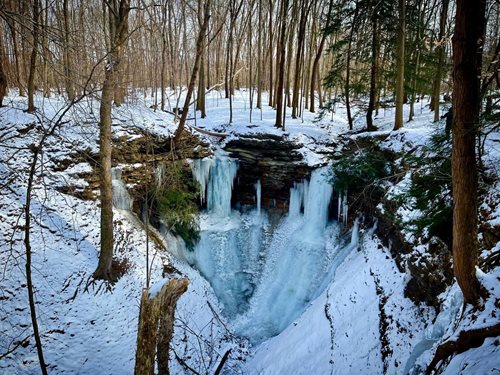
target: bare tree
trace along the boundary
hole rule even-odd
[[[102,91],[100,111],[100,181],[101,223],[101,238],[100,242],[101,248],[98,265],[94,275],[95,279],[113,280],[112,269],[113,247],[113,221],[111,164],[112,144],[112,100],[116,90],[116,83],[120,69],[119,69],[128,35],[128,20],[130,9],[130,0],[119,0],[109,1],[103,0],[103,4],[109,7],[109,20],[112,30],[110,37],[110,49],[108,53],[108,59],[105,69],[105,77]]]
[[[182,113],[179,124],[174,135],[174,144],[178,144],[183,132],[187,118],[188,112],[198,73],[202,53],[210,16],[209,12],[211,0],[206,0],[203,9],[203,20],[198,35],[196,45],[196,54],[193,68],[192,69],[191,76],[188,87]],[[198,8],[200,12],[202,8],[202,0],[198,0]]]

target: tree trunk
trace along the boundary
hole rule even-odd
[[[4,24],[0,23],[0,107],[4,106],[3,105],[3,101],[8,92],[8,81],[6,73],[4,69],[6,65],[7,60],[3,42],[3,25]]]
[[[454,66],[453,79],[454,83],[453,98],[453,148],[452,152],[453,210],[453,256],[454,272],[460,287],[463,293],[465,302],[474,304],[478,302],[480,295],[480,285],[476,275],[476,267],[478,254],[477,239],[477,187],[478,189],[475,147],[476,136],[479,123],[480,101],[480,86],[483,40],[485,25],[485,12],[486,0],[457,0],[455,33],[453,37],[453,58]]]
[[[257,64],[257,89],[256,108],[262,109],[262,56],[261,58],[262,52],[262,0],[258,0],[258,31]]]
[[[373,113],[375,106],[375,101],[377,90],[378,59],[379,49],[378,23],[377,21],[378,17],[377,10],[375,5],[372,16],[372,47],[371,66],[370,83],[369,100],[367,112],[366,116],[367,124],[367,131],[372,131],[376,129],[373,124]]]
[[[40,7],[39,0],[34,0],[33,5],[33,29],[32,33],[33,37],[32,46],[29,69],[28,88],[28,107],[27,111],[31,113],[35,111],[34,99],[35,89],[35,83],[36,65],[38,49],[39,39],[39,29]]]
[[[112,149],[112,120],[111,116],[112,108],[112,100],[116,90],[116,80],[119,73],[119,67],[123,54],[123,50],[128,34],[128,16],[130,9],[130,0],[121,0],[119,8],[109,13],[115,31],[112,35],[114,36],[110,43],[109,61],[107,63],[105,69],[105,77],[102,92],[100,110],[100,191],[101,213],[101,234],[100,245],[101,249],[97,268],[94,274],[94,278],[111,281],[115,278],[112,272],[113,244],[113,222],[112,199],[111,157]]]
[[[164,288],[159,295],[160,300],[158,336],[157,346],[158,368],[158,375],[169,375],[169,365],[168,367],[170,346],[173,335],[174,327],[174,316],[176,304],[178,300],[187,290],[188,284],[188,280],[185,278],[179,280],[175,279],[171,280]]]
[[[205,36],[204,36],[201,49],[200,66],[199,70],[198,85],[197,101],[196,105],[196,109],[201,111],[201,118],[205,118],[206,116],[205,86],[205,47],[206,43],[205,40]],[[200,28],[203,26],[203,17],[200,11],[198,14],[198,21]]]
[[[65,82],[66,90],[68,97],[70,101],[74,99],[75,95],[73,77],[71,56],[70,49],[70,34],[69,17],[68,4],[69,0],[63,0],[63,14],[64,36],[64,62]]]
[[[272,24],[273,18],[273,0],[269,0],[269,23],[268,28],[269,36],[268,34],[269,40],[269,103],[268,101],[269,106],[274,107],[275,96],[273,99],[273,82],[274,84],[273,75],[273,22]]]
[[[395,121],[394,130],[397,130],[403,127],[403,114],[404,92],[404,75],[405,53],[405,21],[406,11],[405,0],[399,0],[399,15],[398,30],[397,63],[396,95]]]
[[[308,15],[312,4],[306,4],[303,0],[301,3],[301,13],[299,25],[298,36],[298,44],[296,53],[295,68],[295,73],[293,86],[292,111],[292,118],[297,118],[299,106],[299,87],[300,79],[302,75],[302,60],[303,46],[305,38],[305,34]]]
[[[196,46],[196,53],[195,60],[190,79],[181,117],[180,121],[175,133],[174,138],[174,144],[178,144],[183,132],[187,118],[189,107],[200,65],[201,55],[202,54],[206,31],[208,27],[210,2],[212,0],[206,0],[204,7],[204,18],[203,23],[198,34]],[[198,2],[199,12],[201,9],[201,0],[199,0]]]
[[[45,134],[38,146],[39,147],[34,148],[34,154],[31,164],[26,193],[26,197],[24,210],[25,218],[24,233],[25,231],[24,241],[26,252],[26,262],[25,266],[28,296],[30,310],[30,314],[33,330],[39,363],[40,368],[42,375],[47,375],[47,368],[44,357],[42,344],[40,336],[36,312],[36,304],[34,296],[34,288],[32,280],[31,264],[32,260],[32,253],[30,237],[31,227],[31,202],[32,192],[38,158],[45,139]]]
[[[358,3],[356,1],[355,10],[354,14],[351,27],[347,53],[346,64],[346,73],[344,87],[344,91],[346,108],[348,120],[349,128],[351,131],[353,128],[353,120],[351,112],[350,103],[350,75],[351,69],[350,71],[352,48],[352,43],[355,30],[355,26],[357,22],[358,11],[359,11],[358,7]]]
[[[283,108],[283,94],[285,70],[285,66],[286,48],[285,44],[286,40],[286,22],[288,7],[288,0],[283,0],[281,7],[281,26],[280,30],[279,55],[278,78],[276,89],[276,115],[275,126],[278,128],[282,128]]]
[[[440,106],[439,108],[441,86],[442,70],[443,72],[444,59],[446,44],[444,39],[445,37],[446,22],[448,13],[449,0],[442,0],[442,6],[440,18],[439,38],[437,47],[438,51],[438,64],[434,80],[432,100],[433,100],[434,118],[434,122],[439,121],[440,117]]]

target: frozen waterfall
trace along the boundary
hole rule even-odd
[[[228,157],[225,153],[220,152],[213,158],[208,158],[193,160],[191,166],[195,180],[200,184],[200,194],[202,202],[206,199],[208,212],[221,217],[229,216],[231,212],[231,197],[234,179],[237,172],[237,164],[235,160]]]
[[[259,180],[255,185],[256,209],[243,213],[231,209],[231,199],[233,183],[237,172],[237,162],[224,154],[217,154],[214,158],[195,160],[191,163],[194,178],[200,183],[203,198],[207,203],[207,210],[200,215],[200,240],[193,251],[176,246],[177,256],[187,261],[209,281],[223,306],[224,314],[233,324],[237,333],[249,337],[252,342],[257,343],[279,333],[301,314],[309,302],[319,295],[333,274],[333,266],[340,263],[354,246],[350,243],[341,244],[339,225],[328,220],[329,207],[332,194],[329,169],[323,168],[313,171],[309,180],[295,183],[290,190],[289,211],[277,225],[271,225],[265,210],[261,210],[261,185]]]
[[[133,201],[129,194],[126,186],[121,177],[122,172],[120,168],[112,168],[111,172],[112,174],[112,196],[113,206],[118,209],[128,211],[132,210]]]

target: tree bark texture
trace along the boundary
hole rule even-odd
[[[454,64],[453,79],[454,83],[453,98],[453,140],[452,159],[453,211],[453,256],[454,272],[460,287],[463,293],[465,302],[474,304],[479,300],[480,292],[480,286],[476,276],[476,268],[478,254],[477,241],[477,190],[478,186],[476,161],[475,144],[479,124],[480,102],[480,82],[482,59],[483,38],[485,26],[485,12],[486,0],[457,0],[455,33],[453,37],[453,60]]]

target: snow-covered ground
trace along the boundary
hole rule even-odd
[[[403,295],[409,275],[399,272],[389,252],[367,228],[353,238],[355,246],[336,267],[331,281],[317,297],[307,303],[304,312],[278,335],[256,346],[236,335],[209,283],[186,263],[169,255],[155,242],[149,242],[150,253],[155,254],[152,269],[152,284],[161,283],[163,265],[170,263],[191,280],[188,291],[178,302],[172,360],[172,374],[191,373],[174,358],[178,356],[199,373],[213,373],[227,349],[233,350],[225,369],[227,373],[260,374],[376,374],[380,373],[401,374],[415,365],[426,367],[439,341],[457,334],[458,330],[498,322],[498,307],[490,303],[476,319],[464,319],[457,325],[457,314],[462,314],[460,292],[455,284],[442,294],[443,308],[439,315],[427,307],[417,306]],[[129,271],[111,288],[99,282],[92,282],[91,275],[97,264],[99,244],[99,206],[97,201],[85,201],[60,192],[57,188],[65,185],[82,186],[87,183],[76,175],[92,167],[85,162],[61,168],[59,161],[70,159],[75,150],[98,150],[98,102],[89,99],[67,112],[66,122],[48,139],[38,165],[32,204],[32,222],[33,274],[41,336],[50,373],[123,374],[133,373],[139,301],[145,278],[146,234],[139,221],[130,212],[115,210],[116,255]],[[23,212],[31,150],[65,104],[62,98],[37,98],[38,115],[25,114],[26,100],[11,94],[7,107],[0,108],[0,261],[3,267],[0,282],[0,372],[7,374],[34,374],[39,372],[29,313],[24,267]],[[332,146],[347,129],[345,109],[340,106],[335,113],[318,120],[316,115],[305,111],[303,120],[286,118],[286,133],[273,127],[275,112],[266,105],[260,110],[254,109],[250,120],[248,92],[242,89],[235,94],[233,123],[229,124],[228,101],[214,90],[207,98],[207,119],[189,119],[188,126],[229,134],[226,140],[245,134],[267,134],[282,135],[303,145],[302,154],[311,165],[325,164],[326,158],[321,151]],[[434,124],[427,108],[418,104],[416,119],[397,132],[392,132],[393,110],[382,110],[375,122],[380,131],[368,134],[350,134],[351,138],[387,136],[381,147],[405,153],[425,143],[442,123]],[[151,97],[113,109],[114,136],[128,135],[131,127],[143,128],[157,134],[168,135],[176,130],[174,115],[150,109]],[[496,340],[488,339],[482,346],[453,357],[445,373],[492,374],[500,365]],[[483,203],[491,225],[497,225],[500,217],[499,186],[496,182]],[[500,135],[493,133],[487,143],[486,167],[494,171],[500,159]],[[493,296],[499,298],[499,268],[481,277]],[[364,128],[363,112],[355,120],[355,131]],[[487,253],[499,250],[500,243],[493,249],[482,249]]]

